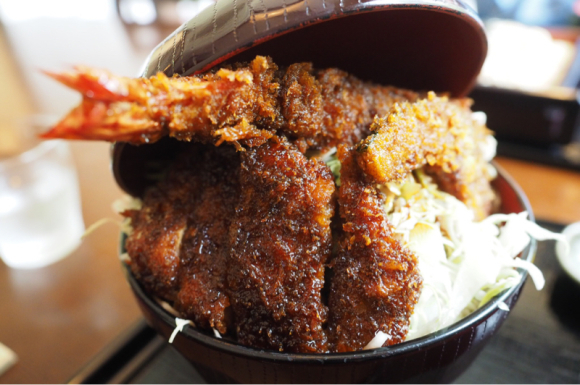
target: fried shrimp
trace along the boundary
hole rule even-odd
[[[450,100],[446,97],[438,97],[430,91],[427,98],[418,100],[414,103],[405,102],[394,105],[390,113],[383,117],[376,117],[371,127],[372,134],[357,145],[357,161],[369,180],[382,184],[402,179],[410,172],[427,164],[428,171],[436,180],[441,188],[467,204],[473,211],[478,219],[483,219],[488,215],[494,195],[488,182],[492,179],[481,145],[490,134],[489,130],[473,118],[468,99]]]
[[[365,83],[339,70],[333,69],[314,71],[310,63],[298,63],[281,70],[268,58],[258,56],[248,65],[225,68],[201,76],[175,77],[169,78],[162,73],[148,79],[134,79],[115,76],[107,72],[78,66],[75,71],[60,74],[48,73],[51,77],[83,94],[83,102],[43,136],[49,138],[83,139],[130,142],[136,144],[154,142],[167,135],[186,141],[192,140],[219,145],[224,142],[233,142],[239,149],[240,143],[252,147],[262,144],[276,133],[284,134],[297,143],[303,152],[309,148],[323,149],[343,143],[354,143],[365,137],[375,114],[385,114],[394,102],[415,99],[417,94],[406,90]]]
[[[253,61],[250,67],[235,71],[224,69],[199,77],[168,77],[161,72],[154,77],[134,79],[115,76],[105,71],[79,67],[73,72],[49,75],[64,84],[80,92],[83,96],[82,103],[43,136],[47,138],[86,139],[112,141],[124,141],[137,144],[153,142],[167,135],[187,141],[193,138],[200,142],[233,141],[252,139],[260,143],[272,136],[271,132],[257,129],[252,123],[259,121],[263,127],[277,126],[276,93],[277,84],[272,81],[276,66],[264,57]]]

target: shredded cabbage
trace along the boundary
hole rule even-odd
[[[119,225],[121,228],[122,224],[120,221],[110,218],[102,218],[88,227],[85,231],[81,236],[81,240],[84,239],[91,234],[97,229],[107,223],[113,223]]]
[[[131,210],[140,210],[142,207],[142,201],[138,198],[133,197],[128,195],[125,195],[120,198],[114,201],[112,205],[112,208],[115,213],[120,214],[126,211]],[[131,222],[131,218],[124,218],[120,225],[121,232],[127,235],[131,235],[133,228]]]
[[[530,243],[530,235],[537,239],[560,239],[561,235],[548,232],[527,219],[527,213],[511,214],[495,214],[478,223],[466,205],[451,195],[440,191],[432,179],[418,169],[401,182],[377,186],[385,195],[385,210],[396,237],[415,253],[423,280],[422,292],[411,318],[407,340],[420,337],[450,325],[484,305],[498,294],[520,282],[522,277],[513,267],[526,268],[539,291],[544,286],[544,279],[539,269],[531,263],[515,257]],[[497,305],[503,310],[509,310],[506,304]]]
[[[114,212],[119,214],[125,211],[130,210],[140,210],[142,207],[142,201],[138,198],[133,197],[128,195],[125,195],[120,198],[116,200],[112,203],[112,208]]]
[[[475,221],[472,211],[463,203],[451,195],[441,191],[431,178],[420,169],[407,176],[406,180],[376,186],[385,196],[385,211],[396,237],[415,253],[423,280],[422,292],[411,318],[407,340],[415,339],[450,325],[470,314],[487,303],[500,293],[520,283],[522,277],[514,267],[527,270],[537,289],[541,290],[545,282],[541,271],[530,262],[515,257],[530,243],[530,236],[538,240],[563,239],[562,235],[553,233],[540,227],[527,219],[527,212],[516,214],[494,214],[479,223]],[[317,157],[328,165],[335,177],[336,184],[340,187],[340,162],[337,158],[335,148]],[[495,156],[497,141],[490,134],[480,146],[484,157],[488,162]],[[378,330],[374,337],[364,349],[372,349],[382,346],[389,336]],[[474,118],[484,125],[486,118],[484,113],[474,113]],[[508,305],[500,301],[497,306],[502,310],[509,311]],[[489,164],[489,175],[495,176],[498,172]]]
[[[173,306],[167,302],[156,297],[154,297],[155,301],[166,311],[172,315],[176,317],[180,316],[179,315],[179,312],[173,308]]]
[[[131,259],[128,253],[125,252],[125,253],[120,254],[119,258],[121,262],[128,263],[132,260]]]

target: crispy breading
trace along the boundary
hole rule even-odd
[[[281,82],[281,102],[284,125],[281,131],[290,138],[305,141],[307,148],[324,149],[344,144],[354,144],[369,134],[369,127],[375,115],[386,114],[394,103],[409,100],[414,100],[419,96],[414,92],[394,87],[380,86],[364,82],[338,69],[314,70],[310,63],[297,63],[288,67]]]
[[[172,201],[168,201],[165,194],[159,189],[151,189],[144,198],[144,207],[140,210],[133,210],[125,214],[130,218],[134,229],[131,235],[126,240],[125,247],[131,259],[130,266],[133,273],[144,286],[148,292],[154,293],[161,298],[171,301],[175,299],[179,287],[178,280],[180,264],[179,253],[182,237],[186,227],[186,215],[175,206]],[[163,226],[158,225],[163,222]]]
[[[488,129],[473,118],[468,99],[450,100],[446,97],[438,97],[430,91],[427,98],[419,100],[413,103],[405,102],[395,104],[389,114],[383,117],[376,117],[371,127],[372,133],[357,145],[357,161],[369,180],[378,183],[386,183],[396,180],[402,180],[409,172],[426,165],[441,187],[461,200],[471,208],[479,220],[488,215],[494,195],[489,184],[492,177],[488,171],[487,163],[480,145],[490,133]]]
[[[240,343],[255,347],[291,352],[327,352],[327,336],[323,328],[327,315],[327,310],[321,299],[321,291],[324,285],[324,265],[331,252],[331,234],[330,223],[334,210],[332,198],[335,188],[332,174],[324,164],[307,158],[294,146],[283,139],[274,138],[270,142],[242,153],[242,160],[240,184],[241,196],[231,230],[232,255],[228,268],[228,285],[237,328],[237,338]]]

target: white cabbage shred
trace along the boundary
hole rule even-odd
[[[176,317],[175,320],[176,326],[173,331],[168,341],[169,343],[173,343],[174,340],[177,335],[178,332],[183,332],[185,326],[190,325],[194,325],[192,321],[191,320],[183,319]]]
[[[319,155],[319,159],[325,163],[330,169],[334,177],[336,186],[340,187],[341,183],[340,178],[341,163],[337,158],[337,149],[338,148],[334,147],[325,153]]]
[[[108,223],[113,223],[119,226],[122,233],[130,235],[133,230],[130,218],[125,218],[121,221],[110,218],[102,218],[88,227],[82,235],[81,239],[85,238],[104,225]],[[112,208],[115,213],[120,214],[127,210],[140,210],[142,206],[142,200],[126,195],[112,202]],[[126,260],[130,259],[126,253],[120,256],[121,260]]]
[[[389,339],[392,337],[390,335],[379,330],[375,335],[373,339],[363,348],[363,350],[367,350],[379,348]]]
[[[180,316],[179,315],[179,312],[173,308],[173,306],[167,302],[157,297],[154,297],[155,301],[166,311],[172,315],[176,317]]]

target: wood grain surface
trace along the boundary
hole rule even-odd
[[[580,173],[507,158],[497,158],[496,160],[516,181],[522,188],[528,197],[537,218],[557,223],[566,224],[580,221]]]

